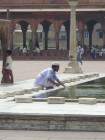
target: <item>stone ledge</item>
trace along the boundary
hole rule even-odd
[[[0,92],[0,99],[2,99],[7,98],[7,94],[5,93]]]
[[[7,97],[14,97],[15,95],[15,91],[2,91],[7,94]]]
[[[63,97],[48,97],[47,101],[49,105],[50,104],[64,104],[65,102],[65,98]]]
[[[96,104],[97,102],[96,98],[79,98],[79,104]]]
[[[16,130],[39,130],[43,131],[47,130],[62,131],[60,130],[67,131],[89,131],[94,132],[96,131],[101,132],[105,132],[105,114],[104,116],[100,115],[96,116],[98,115],[78,115],[58,114],[52,114],[47,115],[43,114],[15,114],[6,114],[0,113],[0,129],[4,129],[9,130],[13,129]]]
[[[32,102],[32,97],[26,96],[15,96],[15,99],[16,103],[32,103],[33,101]]]

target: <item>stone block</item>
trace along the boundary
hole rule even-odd
[[[7,94],[7,97],[14,97],[15,95],[15,91],[2,91]]]
[[[2,92],[0,92],[0,99],[2,99],[7,98],[7,94]]]
[[[14,93],[16,95],[21,95],[25,94],[25,90],[23,89],[17,89],[19,90],[15,90]]]
[[[65,79],[63,83],[70,83],[72,81],[69,79],[66,80]]]
[[[32,90],[34,92],[39,91],[41,89],[38,87],[33,87]]]
[[[99,77],[99,73],[94,73],[95,78],[96,77]]]
[[[78,77],[76,77],[76,81],[79,81],[81,79]]]
[[[88,74],[83,77],[88,78],[89,78],[89,75]]]
[[[96,98],[79,98],[79,104],[96,104],[97,102]]]
[[[28,96],[23,96],[19,95],[21,96],[15,96],[15,99],[16,103],[32,103],[32,97]]]
[[[81,76],[80,75],[80,79],[86,79],[85,75]]]
[[[64,104],[65,102],[65,98],[63,97],[48,97],[47,101],[49,105],[50,104]]]
[[[69,80],[71,80],[71,82],[75,82],[75,79],[74,78]]]
[[[32,94],[33,93],[32,89],[26,89],[25,87],[24,92],[26,94]]]

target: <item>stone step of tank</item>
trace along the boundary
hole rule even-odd
[[[47,101],[49,105],[50,104],[64,104],[65,102],[65,98],[63,97],[48,97]]]

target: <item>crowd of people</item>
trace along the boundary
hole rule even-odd
[[[97,45],[93,46],[95,45],[93,45],[89,47],[85,45],[81,46],[82,45],[77,45],[77,61],[81,63],[82,65],[82,61],[83,57],[88,58],[89,57],[93,59],[102,58],[105,56],[105,46],[101,47]]]
[[[91,51],[90,52],[93,59],[95,59],[99,57],[101,57],[105,55],[105,46],[101,47],[100,48],[97,44],[96,46],[91,46]]]

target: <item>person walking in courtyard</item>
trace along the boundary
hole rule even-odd
[[[12,59],[11,54],[12,56],[12,51],[11,50],[7,50],[7,54],[6,63],[4,69],[5,71],[6,83],[13,83],[14,82],[12,68]]]
[[[82,66],[82,55],[83,55],[82,51],[82,47],[81,46],[77,46],[77,61],[81,63]]]
[[[54,85],[57,86],[63,85],[61,86],[65,87],[65,86],[59,79],[56,75],[56,72],[58,72],[60,65],[57,63],[53,63],[51,68],[48,68],[39,73],[34,82],[34,86],[36,86],[43,87],[47,89],[51,89],[54,88]]]

